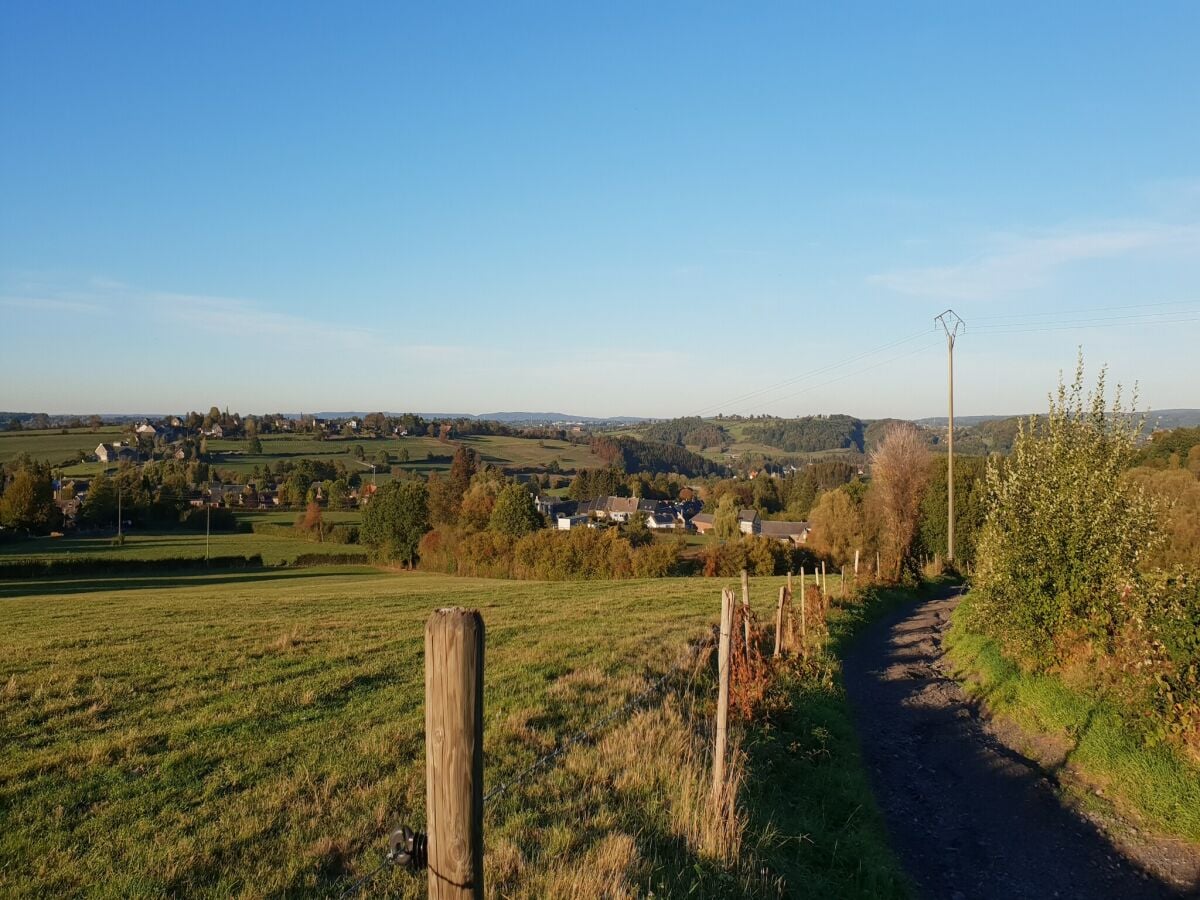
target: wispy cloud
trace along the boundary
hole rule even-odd
[[[28,309],[40,312],[53,313],[93,314],[104,312],[106,307],[97,303],[48,297],[26,296],[0,296],[0,306],[12,308]]]
[[[988,300],[1003,297],[1046,284],[1058,269],[1088,260],[1109,259],[1148,251],[1193,252],[1200,248],[1200,226],[1151,224],[1033,234],[1000,234],[989,240],[989,250],[971,259],[952,265],[897,269],[868,277],[868,282],[907,295],[950,300]]]
[[[366,348],[377,344],[378,336],[370,330],[267,309],[251,301],[215,296],[168,292],[145,292],[138,299],[157,317],[186,327],[243,339],[269,339],[305,344],[317,344],[340,349]]]

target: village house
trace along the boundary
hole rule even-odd
[[[768,521],[761,521],[760,532],[763,536],[783,542],[789,542],[797,546],[805,544],[811,529],[807,521],[794,522],[790,521]]]
[[[671,530],[678,524],[675,515],[669,512],[654,512],[646,515],[646,524],[648,528],[658,530]]]
[[[555,519],[558,531],[569,531],[575,528],[586,527],[590,525],[590,518],[587,514],[581,515],[578,514],[574,515],[562,515]]]
[[[691,526],[700,534],[708,534],[713,530],[714,524],[714,515],[709,513],[696,513],[690,520]]]
[[[139,455],[136,450],[119,442],[111,444],[100,443],[94,451],[98,461],[107,464],[113,464],[123,462],[137,462]]]
[[[738,527],[741,534],[748,535],[759,534],[761,529],[761,524],[759,515],[756,509],[752,508],[744,508],[739,511],[738,523]]]

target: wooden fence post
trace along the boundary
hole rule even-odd
[[[425,634],[426,689],[425,700],[427,776],[428,896],[437,900],[482,900],[484,894],[483,843],[483,690],[485,627],[479,611],[458,608],[436,610],[428,619]]]
[[[824,560],[822,560],[821,567],[821,572],[820,585],[823,603],[828,591],[826,564]]]
[[[734,596],[731,590],[723,588],[718,650],[718,664],[719,684],[713,768],[713,798],[719,804],[722,798],[724,783],[729,695],[731,631],[733,626]]]
[[[781,655],[781,646],[783,626],[783,614],[784,604],[787,588],[782,585],[779,590],[776,618],[774,657],[777,658]]]
[[[841,568],[840,579],[840,596],[844,599],[846,595],[845,582],[845,568],[844,564]]]
[[[875,579],[877,582],[880,578],[880,553],[878,550],[876,554]]]
[[[748,573],[746,569],[741,569],[741,582],[744,628],[744,650],[747,661],[749,661],[751,652],[750,643],[751,636]]]
[[[860,552],[857,548],[855,552],[854,563],[854,577],[856,583],[858,578],[859,572],[859,558]]]

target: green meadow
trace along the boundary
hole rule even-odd
[[[488,628],[485,685],[485,781],[489,787],[510,778],[564,738],[624,704],[655,676],[688,657],[687,646],[712,636],[722,583],[702,578],[567,584],[505,582],[336,568],[111,579],[42,579],[0,584],[0,885],[4,897],[332,896],[379,863],[391,828],[424,823],[423,626],[431,609],[452,605],[479,608]],[[874,810],[832,661],[818,662],[781,679],[770,721],[735,728],[740,809],[728,822],[710,813],[707,758],[713,687],[712,653],[707,650],[673,676],[668,693],[567,752],[561,761],[488,805],[485,823],[488,896],[767,896],[801,890],[834,897],[902,897],[907,893]],[[388,868],[371,884],[370,896],[424,897],[423,879]],[[752,596],[764,617],[782,579],[752,579]]]

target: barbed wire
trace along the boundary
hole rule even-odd
[[[526,782],[571,748],[590,740],[617,719],[627,716],[643,703],[662,690],[669,680],[684,670],[693,666],[702,650],[714,644],[710,637],[692,644],[686,656],[653,681],[647,687],[625,703],[585,729],[571,735],[513,777],[496,785],[484,795],[485,814],[488,803],[502,796],[509,790]],[[394,842],[395,832],[392,849],[374,869],[359,878],[338,895],[340,900],[347,898],[355,894],[378,876],[388,864],[397,862],[397,850]],[[417,839],[424,841],[423,835]]]
[[[679,662],[654,681],[645,689],[624,704],[587,728],[572,735],[512,778],[497,785],[485,794],[483,800],[485,806],[490,801],[504,795],[508,790],[528,780],[535,773],[563,754],[572,747],[589,740],[615,720],[630,713],[638,706],[660,690],[670,678],[694,663],[699,649],[706,645],[702,642],[695,645],[684,661]]]
[[[392,856],[388,853],[375,869],[372,870],[358,879],[339,894],[339,900],[343,900],[355,894],[364,887],[378,875],[388,864],[392,862]]]

